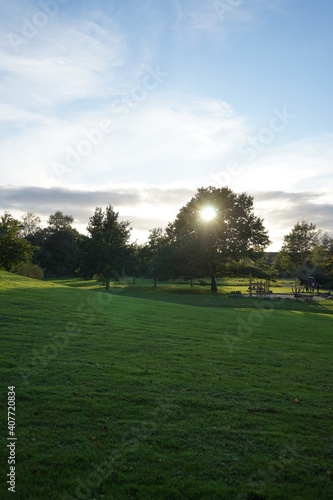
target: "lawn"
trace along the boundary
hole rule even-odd
[[[20,499],[178,499],[333,498],[333,428],[332,419],[333,393],[332,364],[333,300],[306,303],[285,299],[274,301],[252,298],[232,298],[227,295],[238,283],[221,283],[221,293],[211,295],[208,287],[163,284],[154,289],[148,282],[134,286],[124,283],[114,285],[108,294],[98,283],[78,280],[36,281],[0,271],[1,379],[2,409],[0,423],[2,429],[0,498],[10,498],[5,479],[8,473],[7,386],[15,386],[16,496]]]

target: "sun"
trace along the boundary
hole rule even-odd
[[[210,221],[216,217],[216,210],[214,207],[210,206],[207,206],[201,210],[200,213],[201,218],[205,221]]]

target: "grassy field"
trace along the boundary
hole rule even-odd
[[[287,299],[272,301],[253,298],[232,298],[227,295],[246,283],[220,283],[220,293],[211,295],[207,287],[164,284],[154,288],[148,283],[114,285],[109,294],[97,283],[78,280],[37,281],[0,271],[1,379],[1,471],[0,498],[11,498],[6,479],[9,470],[8,457],[7,386],[15,386],[16,399],[15,494],[18,499],[255,499],[266,498],[333,499],[333,426],[332,421],[333,389],[332,370],[333,300],[305,303]]]

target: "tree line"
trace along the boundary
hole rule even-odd
[[[219,188],[200,188],[189,202],[181,208],[175,220],[169,223],[165,229],[157,228],[151,230],[145,244],[130,243],[131,227],[129,221],[120,221],[118,214],[110,204],[104,210],[98,206],[88,222],[86,236],[73,229],[74,217],[57,211],[49,216],[47,227],[42,228],[40,218],[30,211],[19,221],[6,212],[0,217],[0,268],[35,277],[81,277],[90,279],[97,275],[103,278],[107,289],[113,279],[118,280],[122,275],[150,277],[155,280],[183,278],[193,285],[193,280],[209,276],[212,291],[217,291],[216,276],[252,276],[262,278],[297,276],[302,280],[311,275],[322,284],[333,282],[333,240],[328,234],[318,230],[314,224],[303,221],[297,223],[289,234],[285,236],[281,251],[272,259],[265,251],[270,242],[262,219],[254,214],[253,198],[245,193],[237,194],[227,187]]]

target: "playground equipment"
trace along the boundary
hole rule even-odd
[[[306,281],[303,288],[305,287],[306,289],[306,291],[310,291],[314,292],[317,287],[316,281],[314,277],[312,276],[308,276],[306,279]]]
[[[251,298],[254,294],[258,297],[262,297],[264,295],[268,295],[271,293],[270,288],[270,282],[267,280],[263,282],[262,280],[255,283],[252,282],[252,277],[250,277],[250,282],[248,291]]]
[[[297,298],[302,296],[302,293],[307,292],[314,293],[316,287],[318,292],[318,289],[317,284],[314,277],[310,276],[306,278],[306,279],[303,283],[303,285],[301,285],[300,279],[296,277],[295,278],[295,286],[291,286],[291,293]]]
[[[293,286],[291,287],[292,291],[292,295],[296,296],[294,298],[301,297],[301,290],[300,281],[296,276],[295,278],[295,286]],[[304,287],[303,288],[304,290]]]

